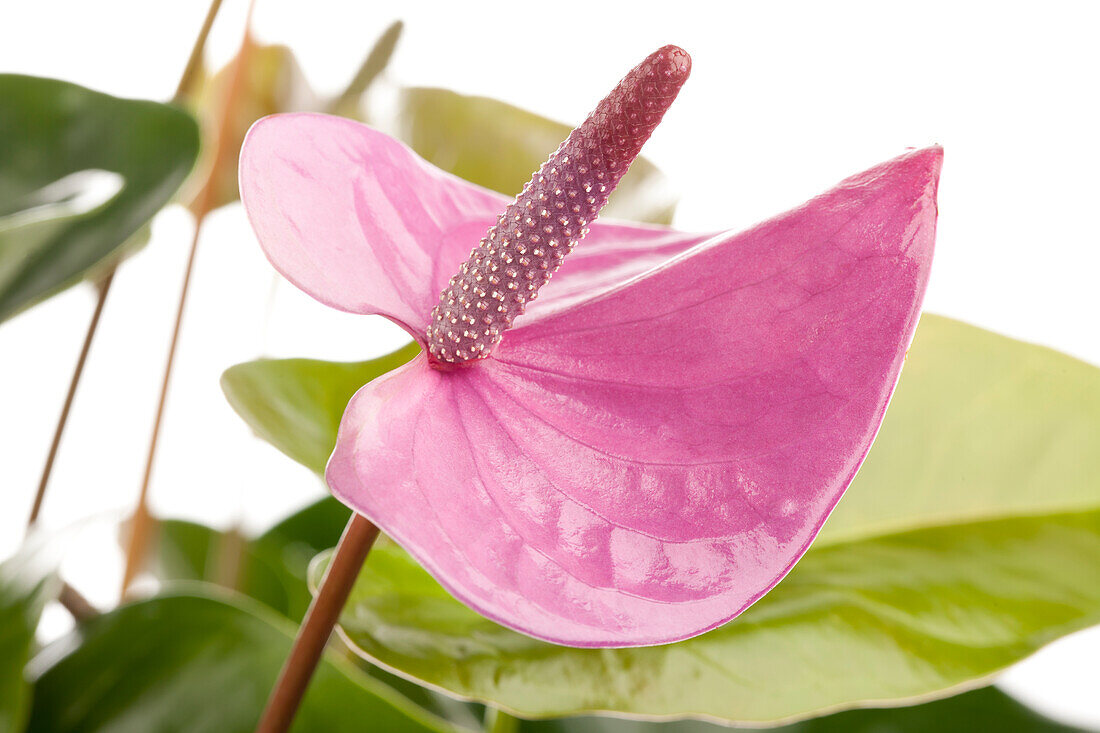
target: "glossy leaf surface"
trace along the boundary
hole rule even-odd
[[[252,731],[292,642],[294,626],[241,598],[176,594],[131,604],[85,623],[79,633],[43,651],[34,663],[38,675],[30,729],[44,733],[67,731],[111,731],[115,733],[178,730],[194,733],[230,733]],[[332,653],[321,662],[297,716],[294,731],[361,731],[366,720],[379,729],[396,733],[443,733],[453,727],[421,710]]]
[[[436,166],[471,182],[510,196],[517,194],[535,171],[570,133],[571,127],[491,98],[462,95],[445,89],[413,88],[403,91],[400,109],[400,136],[422,157]],[[656,224],[670,224],[676,203],[666,180],[655,166],[643,158],[638,158],[613,194],[602,216]]]
[[[197,126],[188,114],[171,106],[145,101],[120,99],[65,82],[27,76],[0,74],[0,220],[0,321],[80,280],[91,270],[120,254],[120,249],[170,199],[193,166],[199,147]]]

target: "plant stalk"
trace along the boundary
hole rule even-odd
[[[44,500],[46,491],[64,431],[85,365],[114,276],[115,269],[113,266],[97,284],[97,300],[70,382],[49,450],[26,527],[28,533],[37,522]]]
[[[300,627],[292,648],[273,689],[256,729],[256,733],[285,733],[290,729],[295,715],[338,619],[346,603],[359,572],[380,531],[371,522],[354,512],[346,527],[314,598]]]
[[[70,614],[78,624],[100,615],[100,611],[78,591],[67,582],[63,582],[57,600]]]
[[[347,108],[357,107],[362,96],[388,64],[395,50],[397,42],[403,30],[403,22],[399,20],[391,24],[380,36],[343,92],[331,101],[325,111],[331,114],[346,113]]]
[[[127,544],[121,592],[121,597],[125,599],[132,583],[143,567],[155,534],[155,523],[148,509],[148,495],[161,427],[193,271],[201,230],[206,217],[213,207],[214,175],[216,169],[212,168],[197,197],[194,205],[195,225],[180,291],[170,344],[164,371],[137,504],[132,518],[130,536]],[[242,79],[245,53],[237,53],[223,103],[222,114],[212,146],[213,160],[217,159],[228,140],[234,101],[238,96]],[[200,64],[195,58],[201,59],[201,46],[197,52],[193,51],[177,91],[177,96],[185,94]],[[221,0],[214,0],[199,37],[204,41]],[[250,4],[246,21],[242,50],[249,42],[249,30],[252,8]]]
[[[180,103],[190,94],[192,86],[201,67],[205,45],[214,21],[220,9],[223,0],[212,0],[182,73],[172,100],[175,103]]]
[[[172,334],[146,459],[138,501],[130,523],[130,534],[127,544],[121,592],[122,599],[126,597],[132,583],[141,570],[153,538],[155,527],[148,509],[148,493],[173,367],[196,254],[199,237],[206,212],[201,208],[195,222],[195,227],[185,268],[183,284],[180,292]],[[203,197],[205,201],[208,197],[205,187]]]

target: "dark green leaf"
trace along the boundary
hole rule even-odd
[[[0,75],[0,224],[0,321],[80,280],[89,271],[119,255],[121,247],[171,198],[190,170],[198,153],[198,132],[195,122],[184,111],[162,104],[116,98],[61,81],[5,74]]]
[[[228,733],[252,731],[291,644],[294,630],[290,623],[245,600],[198,595],[174,594],[132,604],[87,622],[78,632],[42,652],[33,665],[38,676],[30,728],[37,733],[65,733],[174,731]],[[296,719],[295,731],[361,731],[365,728],[396,733],[454,730],[448,724],[427,713],[330,652],[319,666]]]
[[[400,136],[421,156],[438,167],[474,183],[510,196],[516,195],[571,131],[571,127],[490,98],[466,96],[448,90],[431,88],[411,88],[403,93],[400,106]],[[602,216],[659,224],[670,224],[676,203],[663,176],[653,164],[638,157],[613,193]]]
[[[311,599],[307,583],[307,573],[310,562],[322,550],[335,546],[350,515],[350,510],[329,496],[297,512],[255,539],[247,540],[194,523],[177,520],[163,520],[159,523],[158,560],[154,568],[159,580],[166,583],[197,580],[216,583],[237,590],[298,622],[302,619]],[[480,712],[476,707],[437,694],[367,663],[361,663],[366,672],[424,708],[470,727],[475,725]],[[238,569],[233,577],[227,577],[226,567]]]
[[[233,408],[259,435],[292,458],[321,474],[335,443],[340,417],[354,392],[371,380],[411,360],[419,351],[418,344],[412,343],[397,351],[377,359],[355,363],[334,363],[307,359],[261,360],[235,365],[222,374],[222,388]]]
[[[0,733],[13,733],[23,730],[30,703],[30,689],[24,679],[24,667],[31,653],[40,616],[45,604],[56,596],[60,585],[51,563],[45,562],[41,554],[28,547],[15,556],[0,564]]]
[[[237,590],[297,622],[302,619],[311,599],[306,582],[309,563],[317,553],[335,545],[350,515],[350,511],[334,499],[327,498],[305,508],[256,538],[246,538],[234,532],[223,532],[192,522],[168,519],[159,522],[155,574],[161,582],[204,581]]]

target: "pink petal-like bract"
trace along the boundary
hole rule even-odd
[[[735,617],[775,585],[805,551],[854,476],[877,433],[915,328],[932,258],[941,149],[916,150],[859,174],[800,207],[741,233],[690,235],[655,227],[599,222],[488,357],[453,371],[433,369],[425,355],[360,389],[347,408],[326,476],[333,493],[404,546],[458,599],[502,624],[536,637],[571,646],[633,646],[671,642],[702,633]],[[353,121],[317,115],[286,115],[262,119],[250,131],[241,154],[241,197],[264,251],[279,271],[321,302],[352,312],[384,315],[402,325],[423,344],[429,315],[452,276],[509,201],[434,169],[397,141]]]

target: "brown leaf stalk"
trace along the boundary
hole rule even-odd
[[[379,529],[361,515],[354,512],[338,544],[318,590],[299,629],[290,653],[280,673],[256,729],[256,733],[287,733],[342,610],[346,603],[358,574],[379,534]]]

